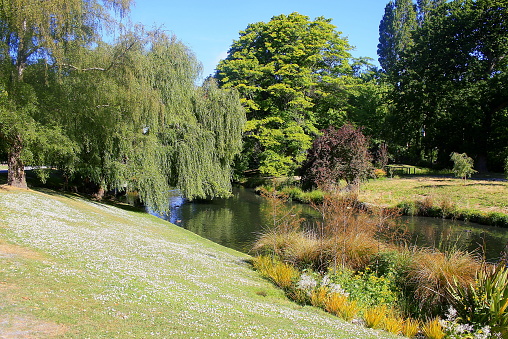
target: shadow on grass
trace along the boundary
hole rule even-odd
[[[132,212],[146,213],[144,206],[133,206],[121,201],[106,198],[100,201],[94,199],[91,195],[63,190],[64,182],[60,175],[56,172],[51,174],[46,183],[42,183],[35,173],[31,170],[26,170],[26,178],[29,189],[53,196],[58,196],[73,199],[82,199],[98,205],[104,204]],[[6,185],[7,181],[7,171],[0,171],[0,191],[8,191],[7,187],[1,185]]]

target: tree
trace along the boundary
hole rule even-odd
[[[397,135],[401,144],[406,144],[415,150],[414,154],[429,154],[436,153],[439,161],[444,164],[451,150],[458,149],[472,155],[476,160],[477,170],[487,171],[487,159],[495,160],[501,169],[502,159],[496,157],[502,153],[506,140],[508,94],[506,90],[507,78],[508,27],[505,19],[508,15],[508,9],[504,1],[488,0],[457,0],[440,5],[414,33],[414,46],[404,54],[398,65],[399,69],[398,76],[393,78],[395,108],[393,117],[398,123]]]
[[[81,52],[74,62],[76,70],[63,77],[61,84],[61,107],[66,107],[61,117],[68,133],[80,146],[75,163],[69,170],[69,175],[96,184],[101,195],[106,190],[117,189],[138,192],[142,201],[152,208],[161,211],[166,210],[169,191],[175,187],[187,198],[208,198],[229,196],[231,187],[231,164],[234,156],[240,151],[245,112],[235,91],[219,89],[212,78],[200,87],[194,85],[200,71],[200,65],[188,48],[177,40],[158,31],[148,32],[142,30],[132,32],[120,37],[115,44],[100,43],[94,49]],[[101,71],[84,71],[99,67]],[[75,96],[76,91],[82,95]]]
[[[378,61],[386,74],[391,75],[395,70],[396,65],[403,52],[410,48],[413,44],[411,35],[417,25],[417,16],[416,7],[411,0],[395,0],[388,3],[385,8],[385,12],[379,27]]]
[[[454,163],[452,171],[456,177],[463,178],[464,181],[474,173],[477,172],[473,168],[474,163],[472,158],[468,157],[466,153],[459,154],[461,153],[452,152],[450,158]]]
[[[145,31],[142,27],[126,30],[112,43],[103,42],[98,35],[103,23],[112,23],[108,14],[111,9],[127,10],[129,2],[116,1],[85,1],[29,3],[22,2],[11,8],[7,2],[0,2],[0,25],[3,51],[0,66],[5,72],[0,72],[0,144],[9,154],[9,184],[26,187],[23,164],[50,166],[62,170],[65,177],[79,179],[95,189],[99,198],[108,190],[117,189],[138,192],[142,202],[159,211],[166,210],[169,190],[176,187],[189,199],[230,195],[233,157],[240,151],[245,114],[236,91],[219,88],[212,78],[200,87],[194,85],[202,67],[189,49],[175,38],[158,31]]]
[[[65,144],[67,153],[73,146],[61,129],[52,119],[39,110],[37,97],[32,83],[26,73],[34,69],[43,70],[64,62],[66,52],[78,46],[89,45],[97,38],[97,34],[111,18],[109,14],[111,10],[123,15],[128,11],[131,0],[63,0],[47,1],[25,0],[0,1],[0,66],[1,70],[0,85],[2,96],[0,111],[0,142],[8,154],[8,185],[26,187],[24,168],[24,161],[31,158],[34,146],[38,146],[37,152],[52,153],[52,150],[42,149],[43,143],[37,142],[43,139],[53,138],[51,145]]]
[[[349,98],[350,90],[357,82],[350,52],[351,46],[335,29],[330,20],[320,17],[312,21],[306,16],[296,13],[276,16],[266,23],[262,22],[251,24],[240,34],[239,39],[233,42],[226,59],[220,62],[215,76],[222,88],[236,88],[240,93],[242,102],[247,112],[247,117],[253,126],[265,125],[264,119],[279,118],[283,121],[276,129],[300,129],[309,137],[316,135],[319,128],[327,127],[331,116],[340,115]],[[253,165],[260,162],[252,158],[271,158],[274,151],[258,142],[258,148],[253,152],[248,149],[243,153],[250,158],[241,162]],[[295,169],[299,164],[298,156],[305,152],[306,148],[301,148],[294,152],[283,152],[289,158],[285,165],[286,169]],[[251,139],[260,129],[251,129],[246,135]],[[279,169],[264,171],[268,175],[281,174]],[[287,132],[273,132],[274,137]]]
[[[349,124],[347,124],[338,129],[331,127],[323,131],[323,135],[314,140],[311,148],[309,149],[306,160],[302,167],[302,186],[307,189],[314,187],[332,188],[337,186],[340,180],[345,180],[347,184],[358,187],[361,181],[365,179],[371,174],[372,170],[371,156],[368,150],[368,141],[361,131]]]

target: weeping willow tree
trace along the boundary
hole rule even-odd
[[[94,48],[78,54],[73,62],[75,69],[63,78],[60,88],[65,94],[61,107],[68,106],[61,118],[74,141],[80,146],[79,156],[63,168],[70,176],[94,183],[99,187],[99,195],[106,190],[119,189],[138,192],[142,201],[151,207],[160,211],[166,208],[170,189],[177,188],[189,199],[223,197],[231,193],[231,165],[233,158],[241,149],[241,136],[245,119],[245,114],[235,91],[219,89],[213,80],[206,81],[200,88],[195,85],[201,66],[189,49],[175,38],[159,32],[146,32],[139,30],[122,36],[115,44],[100,43]]]
[[[195,85],[201,66],[187,47],[172,37],[158,31],[148,32],[139,26],[121,35],[112,44],[101,41],[99,34],[104,27],[116,27],[110,15],[125,14],[129,6],[129,0],[45,1],[0,1],[0,68],[0,145],[8,155],[10,185],[26,187],[24,165],[44,165],[61,169],[66,177],[81,180],[97,188],[98,196],[111,189],[137,191],[142,201],[161,212],[167,205],[167,197],[171,188],[178,188],[188,198],[206,198],[229,195],[231,181],[231,163],[235,154],[239,152],[245,115],[235,91],[220,90],[212,80],[199,87]]]
[[[0,0],[0,147],[7,153],[8,167],[8,184],[25,188],[26,184],[24,169],[24,163],[35,163],[38,159],[50,163],[52,155],[66,153],[67,157],[72,155],[75,146],[52,117],[41,110],[35,88],[40,84],[32,82],[39,77],[27,76],[29,72],[45,72],[48,68],[65,63],[66,53],[78,46],[88,46],[97,40],[100,31],[113,23],[112,17],[116,14],[122,16],[128,12],[131,0],[55,0],[49,1],[27,0]]]

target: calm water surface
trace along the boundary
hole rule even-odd
[[[175,196],[170,199],[170,213],[158,216],[215,242],[234,249],[247,253],[258,235],[269,223],[266,216],[267,203],[264,198],[256,194],[252,190],[243,188],[234,188],[232,197],[228,199],[215,199],[211,201],[199,201],[187,202],[175,193]],[[414,244],[445,249],[454,247],[471,251],[482,249],[487,259],[495,261],[508,243],[508,229],[504,229],[484,226],[472,223],[434,218],[412,217],[401,217],[400,221],[408,230],[410,234],[410,242]],[[310,206],[302,204],[293,204],[294,211],[311,220],[319,215]]]

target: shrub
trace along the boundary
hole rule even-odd
[[[387,176],[387,174],[385,170],[381,169],[374,169],[373,174],[375,178],[383,178]]]
[[[376,272],[368,269],[364,272],[355,272],[345,269],[339,269],[341,270],[334,271],[330,274],[331,280],[342,287],[346,293],[349,293],[350,298],[359,302],[362,307],[371,307],[382,304],[393,304],[397,302],[399,293],[393,274],[389,274],[378,277]]]
[[[314,140],[312,146],[308,151],[307,157],[305,161],[302,165],[302,186],[306,189],[318,187],[323,187],[327,189],[335,188],[339,184],[340,180],[345,180],[349,185],[357,186],[370,175],[372,166],[371,161],[371,156],[368,150],[368,140],[364,135],[360,129],[357,129],[350,124],[347,124],[338,129],[330,127],[322,131],[322,135]]]

